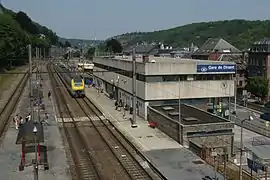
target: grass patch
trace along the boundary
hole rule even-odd
[[[13,82],[17,80],[18,74],[0,74],[0,92],[2,92],[10,88],[10,86]],[[25,67],[17,67],[19,68],[14,68],[10,70],[4,70],[4,72],[8,72],[12,73],[21,72],[25,70]]]

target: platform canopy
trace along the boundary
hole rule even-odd
[[[31,143],[35,143],[35,141],[41,143],[39,142],[44,142],[44,133],[42,124],[39,122],[35,122],[31,120],[21,126],[19,129],[18,136],[17,134],[16,144],[22,144],[22,142],[25,142],[27,144]],[[36,127],[37,131],[36,136],[35,133],[33,131],[34,127]]]

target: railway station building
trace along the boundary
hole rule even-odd
[[[234,96],[234,84],[233,75],[235,72],[235,63],[223,61],[221,62],[206,60],[184,59],[176,58],[154,57],[136,57],[136,90],[138,115],[146,119],[147,117],[147,109],[148,105],[161,105],[178,103],[180,97],[182,103],[186,103],[190,104],[194,103],[218,100],[221,101],[226,98]],[[114,56],[116,57],[97,57],[93,59],[94,64],[93,77],[94,83],[113,99],[120,100],[128,106],[132,107],[132,57]]]
[[[234,83],[233,76],[236,70],[234,62],[188,59],[157,57],[150,57],[146,59],[138,57],[136,60],[136,82],[137,112],[139,116],[150,121],[156,122],[159,129],[184,146],[189,148],[199,156],[206,160],[214,150],[221,156],[224,152],[224,148],[226,148],[226,155],[230,156],[234,154],[233,142],[234,142],[234,135],[232,130],[234,127],[234,123],[224,118],[219,117],[206,111],[196,108],[193,104],[204,103],[210,100],[213,102],[217,99],[222,102],[224,100],[234,96]],[[96,57],[94,60],[95,67],[93,73],[94,83],[112,98],[118,100],[122,100],[124,104],[132,107],[132,57]],[[179,97],[181,104],[179,109]]]

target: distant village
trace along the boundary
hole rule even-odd
[[[270,75],[267,64],[270,58],[270,38],[264,38],[256,42],[254,42],[250,48],[244,50],[240,50],[225,40],[221,38],[209,38],[200,48],[192,43],[189,47],[179,48],[174,48],[168,44],[158,43],[154,43],[150,44],[146,43],[142,43],[131,46],[124,49],[123,52],[125,55],[129,55],[134,47],[137,54],[146,54],[159,57],[171,57],[175,58],[196,59],[206,60],[225,61],[232,61],[236,62],[237,66],[237,86],[238,92],[242,92],[245,87],[247,83],[247,76],[251,77],[256,76],[264,76],[270,79]]]
[[[225,40],[221,38],[209,38],[200,48],[192,43],[187,47],[179,48],[175,48],[168,44],[158,43],[148,43],[144,42],[134,45],[126,47],[122,50],[124,55],[129,55],[132,53],[132,49],[135,48],[136,54],[140,55],[147,55],[159,57],[171,57],[175,58],[196,59],[206,60],[225,61],[232,61],[236,62],[237,66],[237,86],[238,92],[242,92],[242,90],[246,87],[247,81],[247,76],[265,76],[270,80],[270,75],[267,64],[268,60],[266,57],[270,56],[270,42],[270,38],[264,38],[260,41],[254,42],[250,48],[244,50],[240,50]],[[73,53],[78,51],[78,49],[68,48],[67,51]],[[269,55],[265,56],[265,53],[268,53]],[[261,60],[264,59],[264,61]]]

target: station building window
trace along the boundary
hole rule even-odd
[[[187,78],[192,75],[188,74],[178,75],[145,75],[137,73],[136,75],[136,79],[143,82],[147,82],[151,83],[158,82],[178,82],[180,77],[180,81],[184,81],[191,80]],[[193,80],[197,81],[204,80],[231,80],[232,78],[232,74],[194,74],[193,76],[192,74]],[[95,67],[97,67],[103,69],[102,73],[106,73],[106,71],[114,72],[118,74],[120,74],[127,77],[132,78],[132,71],[128,71],[112,67],[107,66],[102,64],[95,63]]]

